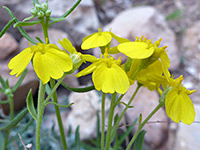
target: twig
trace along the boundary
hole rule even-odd
[[[19,132],[18,135],[23,145],[25,150],[29,150],[26,148],[26,146],[23,141]]]

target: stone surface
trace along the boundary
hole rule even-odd
[[[141,88],[135,98],[132,103],[133,108],[128,109],[126,113],[128,123],[132,123],[135,119],[139,117],[140,113],[142,114],[143,121],[151,112],[157,106],[159,97],[158,98],[158,94],[154,91],[150,91],[146,88]],[[168,124],[166,123],[157,123],[156,121],[168,121],[168,119],[164,110],[165,109],[161,109],[148,121],[155,121],[154,123],[147,123],[144,128],[147,132],[145,136],[145,142],[149,144],[154,149],[159,147],[163,145],[163,141],[167,141],[166,140],[168,137],[167,133],[168,129]],[[127,93],[123,98],[122,101],[128,102],[134,92],[136,88],[135,84],[134,86],[133,84]],[[137,128],[138,127],[134,128],[137,129]]]
[[[161,47],[166,45],[169,47],[167,48],[169,57],[172,63],[171,64],[170,69],[175,70],[178,66],[180,62],[180,57],[176,44],[176,39],[175,35],[171,29],[168,26],[165,20],[165,17],[157,11],[154,7],[148,6],[144,6],[142,7],[137,7],[130,9],[128,9],[120,13],[114,18],[112,22],[105,27],[104,30],[109,31],[107,30],[111,29],[111,31],[117,35],[122,37],[127,38],[132,41],[134,41],[136,36],[142,36],[146,37],[150,39],[154,42],[162,37],[163,41],[161,43]]]
[[[180,123],[179,126],[177,133],[177,137],[176,144],[174,150],[198,150],[200,146],[200,139],[199,141],[200,133],[200,128],[199,123],[194,123],[190,125],[186,125],[182,123]],[[195,107],[196,115],[195,120],[198,121],[200,120],[200,105],[198,104],[196,104]]]
[[[6,59],[8,56],[9,58],[9,55],[17,51],[18,49],[18,44],[11,34],[7,33],[5,33],[2,37],[1,39],[0,37],[0,61]]]
[[[70,103],[74,102],[75,103],[71,106],[72,110],[70,111],[68,116],[65,121],[65,127],[69,127],[70,126],[72,127],[72,131],[75,132],[77,126],[80,126],[80,137],[83,141],[83,139],[88,139],[96,136],[97,120],[97,114],[95,113],[99,112],[100,118],[100,123],[101,121],[101,96],[100,98],[96,91],[91,91],[87,93],[71,93],[69,97],[69,101]],[[110,105],[110,101],[106,98],[105,105],[105,124],[107,125],[108,119],[109,109]],[[118,107],[117,106],[114,114],[121,111],[122,110]],[[107,128],[107,126],[106,127],[105,125],[105,131]]]
[[[200,90],[200,51],[200,34],[199,30],[200,26],[200,21],[199,21],[189,28],[184,32],[183,39],[182,44],[183,42],[183,61],[185,68],[186,71],[188,75],[186,77],[186,87],[187,85],[189,89],[195,89],[198,91]],[[192,94],[191,97],[193,101],[198,102],[199,102],[200,93],[199,92],[195,92],[197,93]]]
[[[15,91],[14,96],[14,106],[15,110],[19,110],[21,107],[25,106],[26,102],[26,98],[28,93],[31,88],[32,90],[33,95],[36,91],[38,87],[38,80],[31,65],[29,63],[28,68],[29,70],[20,87]],[[9,80],[9,84],[11,88],[15,85],[19,78],[20,77],[16,78],[15,76],[11,76],[9,73],[10,71],[8,67],[7,68],[8,61],[0,64],[0,73],[3,78],[3,79],[7,79]],[[3,109],[6,114],[9,112],[9,107],[6,103],[5,105],[2,105]],[[0,99],[2,100],[6,100],[6,96],[1,93],[0,94]]]

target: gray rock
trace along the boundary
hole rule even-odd
[[[200,133],[200,128],[199,123],[194,123],[190,125],[186,125],[182,123],[180,123],[179,126],[177,133],[177,137],[176,144],[174,150],[198,150],[200,146],[200,139],[199,141]],[[198,121],[200,120],[200,105],[198,104],[193,105],[195,106],[196,116],[195,120]]]
[[[15,40],[11,34],[7,33],[5,33],[2,37],[1,39],[0,37],[0,60],[3,60],[9,57],[10,54],[15,53],[18,49],[18,44],[16,40]]]
[[[159,100],[158,94],[154,91],[150,91],[146,88],[141,88],[137,94],[135,98],[131,104],[135,108],[129,108],[126,113],[128,123],[133,123],[134,120],[139,117],[140,113],[142,114],[142,120],[144,120],[152,111],[158,104],[158,98]],[[148,121],[155,121],[155,122],[153,123],[147,123],[144,128],[147,132],[145,136],[145,140],[151,147],[155,149],[162,145],[163,145],[163,140],[164,142],[167,138],[168,124],[166,123],[162,123],[156,122],[156,121],[167,121],[168,119],[164,110],[165,109],[161,109]],[[129,90],[123,98],[122,101],[128,103],[129,100],[134,92],[136,88],[136,86],[134,85],[132,85]],[[137,127],[137,125],[135,129],[136,131]]]
[[[15,91],[14,96],[14,106],[15,110],[19,110],[21,107],[25,106],[26,102],[26,98],[28,93],[31,88],[32,90],[33,95],[34,95],[38,88],[38,80],[35,74],[33,69],[32,68],[30,63],[28,66],[28,68],[29,70],[20,87]],[[0,64],[0,73],[3,78],[9,80],[9,84],[11,88],[15,85],[19,78],[20,77],[16,78],[15,76],[11,76],[9,73],[10,71],[8,67],[7,68],[8,61],[7,61]],[[7,104],[3,105],[2,106],[2,107],[5,113],[8,114],[9,110],[9,105]],[[0,99],[2,100],[6,100],[6,96],[1,93],[0,94]]]
[[[162,37],[163,41],[161,42],[161,46],[168,46],[168,54],[171,61],[171,64],[170,69],[175,70],[178,66],[180,62],[180,56],[177,48],[175,35],[171,29],[168,26],[165,20],[165,17],[161,14],[153,7],[147,6],[143,6],[145,7],[137,7],[130,9],[128,9],[122,12],[109,24],[103,29],[107,31],[111,28],[111,31],[117,35],[122,37],[127,38],[132,41],[134,41],[136,36],[142,36],[146,37],[150,39],[154,42]]]

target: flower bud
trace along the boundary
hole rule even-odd
[[[51,14],[51,10],[47,9],[46,13],[45,11],[45,16],[50,16]]]
[[[37,11],[34,7],[33,9],[30,10],[32,11],[30,11],[33,16],[37,16]]]
[[[40,18],[44,17],[44,13],[41,11],[37,13],[37,16]]]
[[[41,4],[41,10],[44,12],[46,12],[48,8],[48,4],[45,2]]]

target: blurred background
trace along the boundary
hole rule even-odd
[[[88,35],[95,32],[100,28],[106,31],[110,30],[117,35],[128,39],[134,41],[136,36],[143,36],[149,38],[154,42],[160,38],[162,38],[161,46],[168,46],[167,50],[171,61],[170,71],[177,77],[182,74],[184,78],[184,86],[189,89],[195,89],[198,91],[190,96],[195,105],[196,117],[195,122],[190,126],[182,124],[175,124],[166,116],[164,108],[157,113],[146,126],[147,133],[145,136],[145,149],[150,150],[198,150],[200,146],[200,108],[200,19],[200,0],[106,0],[83,0],[75,10],[66,20],[55,24],[49,29],[50,42],[56,44],[61,48],[58,43],[58,39],[67,38],[71,41],[78,51],[95,55],[96,57],[100,56],[100,50],[96,49],[86,51],[82,51],[80,47],[83,38]],[[73,93],[61,87],[58,89],[59,103],[64,104],[74,102],[70,109],[62,109],[62,116],[66,132],[70,130],[73,134],[76,130],[78,125],[80,125],[79,131],[81,140],[87,141],[92,138],[96,138],[97,122],[98,118],[96,113],[101,111],[100,96],[100,92],[94,91],[84,94]],[[28,46],[27,40],[20,35],[19,31],[15,28],[11,27],[5,35],[0,40],[0,73],[4,79],[8,78],[11,87],[18,81],[14,76],[10,76],[7,65],[10,59]],[[127,126],[123,126],[123,124],[130,124],[138,117],[139,113],[143,113],[143,118],[151,112],[158,102],[159,96],[157,92],[153,91],[149,92],[146,88],[142,88],[133,103],[134,108],[128,110],[122,122],[122,126],[119,128],[119,132],[126,130]],[[30,16],[30,11],[33,7],[32,0],[0,0],[0,31],[10,19],[6,11],[1,7],[4,5],[11,9],[15,16],[20,20]],[[26,95],[31,87],[36,99],[37,99],[38,80],[30,64],[28,74],[20,87],[15,93],[14,97],[15,103],[16,112],[26,105]],[[75,0],[49,0],[49,7],[52,11],[53,16],[59,16],[66,12],[75,2]],[[71,75],[67,76],[64,82],[71,87],[78,87],[92,84],[91,79],[91,75],[78,79],[73,76],[79,71],[77,71]],[[45,112],[46,119],[44,121],[44,130],[48,129],[50,130],[55,123],[55,131],[59,131],[56,122],[56,118],[53,106],[48,106]],[[32,38],[37,37],[43,38],[40,25],[25,27],[25,29]],[[134,84],[123,99],[126,102],[135,88]],[[8,105],[0,105],[0,109],[4,114],[8,114]],[[123,106],[119,106],[115,113],[123,111]],[[107,106],[106,111],[108,116],[109,108],[109,100],[107,100]],[[80,70],[90,65],[86,63],[81,66]],[[0,100],[6,99],[4,95],[0,93]],[[124,62],[126,58],[122,56]],[[133,128],[132,134],[135,132]],[[113,45],[117,44],[113,42]]]

